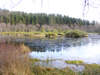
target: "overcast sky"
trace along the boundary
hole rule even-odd
[[[30,12],[33,13],[43,13],[52,14],[50,13],[59,14],[65,15],[67,16],[79,18],[83,18],[83,0],[43,0],[43,4],[41,8],[41,0],[0,0],[0,8],[12,10],[10,11],[22,11],[30,13]],[[85,13],[85,18],[89,20],[96,20],[100,22],[99,19],[100,21],[100,14],[99,16],[100,12],[100,9],[99,8],[95,8],[91,7],[85,11],[86,15]]]

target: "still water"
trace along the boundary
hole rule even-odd
[[[48,39],[31,39],[31,40],[29,39],[25,40],[25,44],[29,46],[32,50],[32,52],[30,54],[31,57],[36,58],[43,60],[49,59],[64,60],[82,60],[87,63],[95,63],[99,64],[100,62],[100,35],[94,34],[90,34],[89,37],[85,38],[74,39],[72,38],[59,38],[54,40],[50,39],[52,40]]]

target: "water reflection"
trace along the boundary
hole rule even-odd
[[[48,40],[38,39],[34,39],[30,41],[26,41],[25,44],[29,46],[33,51],[40,52],[53,51],[53,52],[57,51],[58,52],[64,50],[66,48],[79,46],[84,45],[89,43],[89,39],[87,38],[74,39],[68,38],[59,39],[61,38],[54,40]]]
[[[33,52],[29,54],[31,55],[31,56],[36,58],[43,59],[43,60],[48,58],[51,59],[57,59],[68,60],[72,59],[70,60],[83,60],[88,63],[99,63],[100,59],[100,36],[94,37],[95,36],[90,36],[87,38],[73,39],[69,38],[68,40],[68,38],[53,40],[38,40],[38,39],[34,41],[34,40],[30,42],[32,43],[28,42],[25,44],[29,45],[33,50]]]

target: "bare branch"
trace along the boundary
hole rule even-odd
[[[84,1],[83,10],[83,17],[87,14],[90,8],[91,8],[95,9],[100,8],[100,0],[82,0]]]

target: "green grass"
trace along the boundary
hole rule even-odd
[[[69,60],[65,61],[67,64],[83,64],[85,63],[81,60]]]

